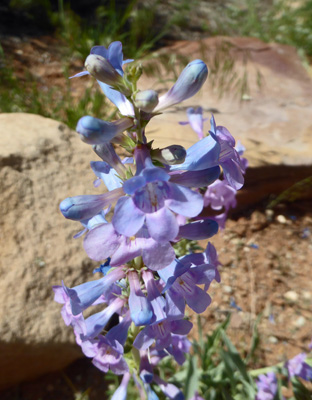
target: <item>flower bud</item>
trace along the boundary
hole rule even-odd
[[[165,108],[172,106],[185,100],[191,97],[197,93],[200,89],[204,83],[208,75],[208,69],[205,63],[201,60],[197,59],[189,63],[183,70],[178,79],[174,85],[169,91],[159,98],[159,102],[157,106],[153,112],[157,112]]]
[[[171,145],[162,149],[156,149],[151,151],[151,154],[152,158],[157,160],[165,164],[170,165],[180,164],[184,162],[186,155],[186,151],[183,146],[177,145]]]
[[[90,54],[86,59],[85,63],[85,67],[90,74],[91,75],[98,80],[112,86],[122,83],[122,77],[115,69],[107,59],[99,55]]]
[[[143,90],[145,91],[141,91],[136,94],[134,102],[136,106],[145,112],[152,112],[155,107],[157,106],[158,102],[158,95],[156,91],[152,90]]]
[[[105,121],[89,116],[83,116],[78,122],[76,129],[80,136],[83,141],[89,144],[95,145],[109,142],[117,135],[121,133],[125,130],[133,126],[133,120],[130,118],[123,118],[113,122],[109,122]]]
[[[83,195],[72,197],[67,198],[60,203],[60,210],[65,218],[77,221],[82,221],[93,217],[102,211],[103,208],[108,206],[124,195],[123,188],[118,188],[112,191],[99,195]]]

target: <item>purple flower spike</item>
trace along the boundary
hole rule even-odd
[[[166,382],[162,380],[162,379],[155,375],[154,377],[154,381],[155,381],[166,396],[171,400],[183,400],[185,399],[183,393],[174,385]]]
[[[127,398],[127,389],[129,381],[131,376],[129,372],[125,373],[123,377],[120,385],[114,393],[111,399],[112,400],[126,400]]]
[[[63,287],[70,299],[72,310],[73,315],[77,315],[90,306],[103,294],[108,291],[115,282],[125,277],[125,273],[122,267],[118,267],[99,280],[84,283],[73,288],[68,288],[64,285]]]
[[[268,372],[268,374],[264,375],[266,374],[259,375],[258,379],[256,383],[258,388],[258,394],[257,392],[256,400],[273,400],[277,392],[278,385],[276,376],[274,372]]]
[[[312,367],[304,361],[306,360],[307,354],[305,353],[301,353],[296,356],[288,361],[286,364],[286,368],[288,369],[289,377],[292,378],[295,376],[299,377],[307,381],[312,381]]]
[[[208,75],[208,69],[205,63],[201,60],[194,60],[187,65],[183,70],[178,79],[172,88],[165,94],[159,98],[159,102],[157,106],[154,110],[154,112],[158,112],[164,109],[179,103],[193,96],[199,91],[206,80]]]
[[[150,301],[147,298],[143,293],[141,289],[138,275],[136,271],[130,271],[128,274],[129,283],[130,287],[130,294],[128,302],[132,320],[136,326],[146,325],[150,323],[154,317],[154,315]]]
[[[60,204],[60,210],[65,218],[77,221],[81,221],[89,219],[93,217],[101,212],[103,208],[108,206],[114,202],[119,198],[125,194],[122,188],[118,188],[110,192],[99,195],[85,195],[70,197],[64,200]]]
[[[116,136],[124,131],[129,128],[133,126],[133,119],[129,118],[123,118],[119,120],[113,122],[109,122],[105,121],[89,116],[85,116],[80,118],[76,127],[76,131],[79,133],[80,137],[84,142],[89,144],[96,145],[110,142]]]

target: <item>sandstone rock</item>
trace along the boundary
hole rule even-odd
[[[0,114],[1,143],[0,148],[0,211],[0,251],[1,255],[0,270],[1,274],[0,291],[0,388],[61,368],[82,355],[80,348],[76,346],[72,330],[64,325],[60,315],[61,305],[54,303],[51,286],[60,284],[62,279],[70,286],[92,279],[93,266],[83,250],[81,239],[76,240],[71,237],[82,227],[79,223],[65,220],[58,209],[59,202],[68,196],[95,192],[92,183],[94,176],[88,165],[91,159],[97,159],[90,147],[82,143],[77,135],[59,122],[34,115],[22,114]]]
[[[279,193],[305,177],[312,175],[312,82],[293,47],[279,44],[268,44],[254,38],[230,38],[215,37],[196,41],[181,41],[159,52],[159,56],[177,55],[176,59],[184,56],[183,65],[190,59],[201,58],[206,61],[210,72],[207,82],[197,95],[170,109],[165,110],[163,114],[153,119],[147,129],[148,137],[155,140],[155,145],[164,146],[175,142],[189,148],[198,138],[189,125],[182,126],[177,123],[186,120],[186,109],[191,106],[202,106],[206,117],[210,117],[212,111],[215,116],[217,124],[226,126],[236,139],[241,141],[246,148],[246,156],[251,167],[247,171],[245,188],[240,193],[239,201],[242,206],[256,202],[272,193]],[[216,56],[225,43],[228,48],[228,55],[234,62],[234,71],[241,79],[247,76],[249,88],[239,97],[235,97],[237,90],[227,91],[223,97],[219,98],[220,78],[214,73]],[[142,79],[140,88],[152,87],[162,93],[174,83],[164,65],[158,70],[162,71],[161,79],[157,82],[152,78],[146,77]],[[312,189],[304,194],[308,198],[312,198]],[[209,119],[204,126],[206,132],[210,128]],[[242,101],[244,94],[248,94],[248,101]],[[259,76],[262,83],[259,88],[258,84]],[[220,57],[219,64],[224,61]]]

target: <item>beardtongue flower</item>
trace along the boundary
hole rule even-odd
[[[102,57],[106,59],[109,63],[117,72],[119,74],[123,77],[123,71],[122,66],[126,63],[134,61],[132,60],[127,60],[123,61],[122,45],[120,41],[116,41],[111,43],[107,49],[103,46],[96,46],[91,49],[91,55],[97,55]],[[132,103],[127,99],[125,95],[114,89],[110,85],[105,83],[100,80],[97,80],[106,97],[118,108],[122,115],[129,116],[134,116],[134,109]],[[75,75],[71,78],[79,77],[85,75],[90,75],[89,71],[84,71]]]
[[[84,324],[81,325],[81,336],[82,340],[94,339],[97,335],[98,336],[107,324],[114,313],[121,311],[125,303],[125,300],[118,297],[111,302],[104,310],[94,314],[84,320]]]
[[[62,286],[53,286],[52,288],[55,294],[54,297],[54,301],[55,301],[59,303],[64,304],[61,311],[61,314],[66,325],[68,326],[72,324],[75,324],[76,320],[82,321],[84,319],[83,318],[82,314],[74,315],[73,315],[71,306],[70,302],[70,298],[67,293]]]
[[[206,191],[204,195],[204,204],[206,207],[209,206],[215,210],[220,210],[224,207],[227,212],[230,209],[235,207],[237,203],[236,198],[236,190],[232,187],[228,185],[226,181],[222,181],[218,179],[209,186]]]
[[[72,197],[67,198],[60,203],[60,210],[65,218],[77,221],[83,221],[91,218],[100,213],[104,207],[110,206],[114,202],[124,194],[123,188],[118,188],[116,189],[101,195],[84,195]]]
[[[110,271],[107,275],[102,278],[98,280],[93,281],[84,283],[73,288],[67,288],[64,284],[63,286],[64,290],[68,296],[70,300],[73,315],[77,315],[90,306],[103,294],[105,294],[115,282],[125,277],[125,273],[122,266]]]
[[[94,54],[90,54],[85,61],[85,67],[89,74],[98,80],[111,86],[122,84],[122,77],[110,63],[107,59],[99,55]]]
[[[100,120],[100,119],[89,116],[85,116],[79,119],[76,130],[79,134],[82,140],[86,143],[94,145],[105,143],[108,143],[125,130],[133,126],[133,119],[129,118],[123,118],[114,122],[109,122]]]
[[[212,115],[211,120],[211,126],[210,135],[197,142],[187,150],[187,154],[184,163],[177,165],[170,166],[170,171],[178,171],[182,170],[187,171],[199,171],[219,165],[222,167],[225,179],[230,186],[237,190],[241,188],[244,182],[243,174],[244,170],[244,166],[237,151],[235,149],[235,140],[226,128],[221,126],[216,126],[214,117]]]
[[[161,243],[155,240],[149,235],[146,227],[144,226],[137,232],[135,236],[130,237],[119,234],[111,223],[99,225],[90,231],[86,236],[84,240],[84,248],[90,258],[96,261],[101,261],[109,257],[111,258],[110,263],[111,266],[117,266],[125,263],[137,257],[142,256],[145,265],[152,270],[157,270],[165,267],[171,263],[175,257],[175,252],[169,242]]]
[[[312,381],[312,367],[304,361],[307,357],[307,353],[301,353],[289,360],[286,364],[286,368],[288,369],[289,377],[292,378],[295,376],[299,377],[307,381]]]
[[[275,396],[277,392],[278,385],[276,376],[274,372],[269,372],[265,375],[266,374],[259,375],[258,379],[256,383],[258,388],[258,392],[256,398],[256,400],[274,400]]]
[[[118,173],[121,177],[125,177],[125,169],[124,165],[125,161],[121,161],[120,157],[117,154],[112,144],[110,143],[104,143],[97,145],[93,145],[92,147],[95,153],[106,163]],[[132,159],[127,158],[126,161],[128,162],[132,161]]]
[[[185,361],[185,354],[189,352],[191,347],[191,343],[185,336],[181,335],[172,335],[172,341],[171,345],[167,348],[166,349],[167,352],[173,356],[178,364],[182,365]]]
[[[210,121],[211,123],[211,128],[210,133],[219,144],[220,146],[219,164],[220,164],[223,170],[224,178],[227,183],[236,190],[238,190],[243,186],[244,180],[243,174],[245,170],[244,164],[242,162],[238,153],[235,148],[235,139],[225,127],[221,126],[216,126],[215,120],[213,114]]]
[[[193,325],[190,321],[179,319],[181,320],[172,320],[174,321],[165,320],[157,324],[148,326],[143,329],[138,335],[135,340],[133,344],[137,349],[145,350],[151,346],[155,340],[155,345],[157,350],[161,350],[166,348],[170,346],[172,342],[172,334],[187,335],[190,331]]]
[[[203,126],[203,122],[207,120],[207,118],[203,119],[203,111],[202,107],[198,107],[197,110],[191,107],[187,109],[187,112],[188,122],[179,122],[180,125],[185,125],[190,124],[191,128],[197,133],[199,140],[203,139],[204,135]]]
[[[198,59],[191,62],[184,68],[173,87],[169,91],[159,98],[158,104],[153,112],[158,112],[166,108],[170,107],[183,101],[193,96],[199,91],[206,80],[208,75],[208,69],[205,63],[201,60]]]
[[[140,173],[124,183],[123,190],[129,196],[120,198],[116,204],[114,216],[112,222],[116,231],[129,237],[135,235],[142,227],[145,222],[149,234],[153,239],[159,242],[167,242],[176,238],[179,228],[174,212],[190,218],[196,216],[202,211],[203,205],[203,199],[201,195],[185,187],[169,182],[170,176],[163,169],[152,166],[151,160],[147,157],[143,162],[144,165],[141,170],[140,153],[137,157],[137,169]]]
[[[123,347],[117,340],[108,338],[106,334],[106,337],[100,336],[94,347],[95,354],[92,361],[92,364],[102,371],[106,373],[110,369],[114,374],[118,375],[127,374],[129,368],[126,362],[123,357],[123,353],[124,351]]]
[[[130,294],[128,302],[132,320],[136,326],[146,325],[150,323],[154,317],[152,306],[148,298],[144,294],[141,289],[138,275],[136,271],[129,271],[128,275],[130,290]]]
[[[182,315],[185,311],[185,301],[196,313],[200,313],[204,312],[211,302],[211,299],[207,292],[196,285],[203,284],[209,286],[213,279],[215,279],[215,268],[212,266],[203,264],[203,265],[191,268],[191,260],[187,259],[183,264],[183,258],[180,260],[176,260],[163,270],[158,271],[161,278],[166,284],[164,290],[166,293],[166,297],[169,297]]]

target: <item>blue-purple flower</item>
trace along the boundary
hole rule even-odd
[[[257,385],[258,391],[256,396],[256,400],[273,400],[277,392],[278,385],[276,376],[274,372],[268,372],[267,374],[263,374],[258,376],[258,379],[256,383]]]
[[[190,218],[198,215],[201,211],[203,207],[203,199],[201,195],[185,187],[169,182],[170,176],[162,169],[155,167],[149,168],[144,168],[140,175],[133,177],[124,183],[123,189],[128,196],[120,198],[116,204],[114,216],[112,222],[116,231],[129,237],[135,235],[145,224],[149,234],[153,239],[159,242],[167,242],[175,239],[179,231],[179,227],[174,212]]]
[[[191,107],[187,109],[187,112],[188,122],[179,122],[180,125],[185,125],[190,124],[191,128],[197,133],[198,137],[200,140],[204,138],[203,124],[207,119],[208,118],[203,118],[203,111],[202,107],[198,107],[197,110]]]
[[[100,80],[101,75],[94,74],[101,88],[106,96],[119,110],[122,115],[129,116],[134,116],[134,109],[132,103],[127,99],[125,95],[114,89],[109,85],[115,82],[117,76],[111,71],[110,71],[113,81],[108,84]],[[97,55],[107,60],[108,62],[119,75],[123,77],[123,70],[122,68],[124,64],[134,60],[127,60],[123,61],[122,44],[118,41],[111,43],[107,49],[103,46],[96,46],[92,48],[90,54],[93,55]],[[90,75],[90,71],[83,71],[73,76],[72,78],[81,76],[86,75]],[[106,62],[105,65],[106,69],[103,73],[106,78],[109,71],[109,66]]]
[[[206,80],[208,75],[208,69],[206,65],[203,61],[198,59],[191,62],[184,68],[173,87],[169,91],[163,95],[159,97],[159,101],[157,107],[152,111],[158,112],[166,108],[170,107],[183,101],[193,96],[199,91]]]
[[[312,381],[312,367],[308,364],[305,362],[307,355],[306,353],[301,353],[289,360],[286,364],[286,368],[288,369],[288,373],[290,378],[297,377],[299,377],[307,381]]]

